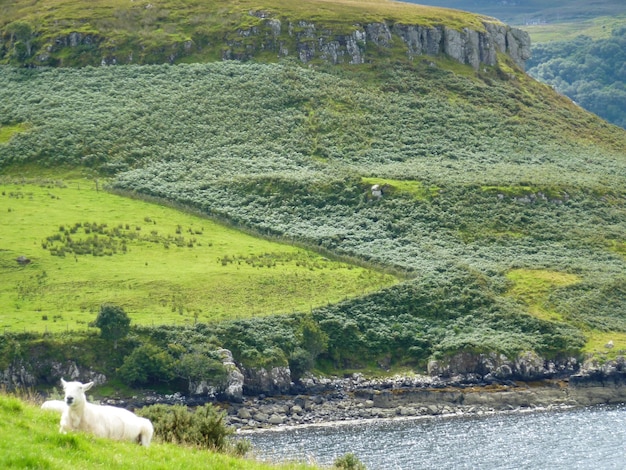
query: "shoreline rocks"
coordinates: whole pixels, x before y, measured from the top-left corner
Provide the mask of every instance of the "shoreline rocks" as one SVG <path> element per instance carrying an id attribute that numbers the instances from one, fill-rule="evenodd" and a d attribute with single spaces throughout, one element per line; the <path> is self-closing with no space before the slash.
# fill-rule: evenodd
<path id="1" fill-rule="evenodd" d="M 335 390 L 313 395 L 300 394 L 295 396 L 247 397 L 239 404 L 219 404 L 227 413 L 227 423 L 242 431 L 366 420 L 456 415 L 481 415 L 495 412 L 569 408 L 603 404 L 626 403 L 626 377 L 621 377 L 610 384 L 589 380 L 546 380 L 532 383 L 484 384 L 479 385 L 465 383 L 447 384 L 437 383 L 421 386 L 404 386 L 393 388 L 358 388 L 351 390 L 339 388 Z"/>

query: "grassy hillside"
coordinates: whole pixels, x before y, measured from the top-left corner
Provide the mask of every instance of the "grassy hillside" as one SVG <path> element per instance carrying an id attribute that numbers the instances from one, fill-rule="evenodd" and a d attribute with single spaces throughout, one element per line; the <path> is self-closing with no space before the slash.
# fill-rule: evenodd
<path id="1" fill-rule="evenodd" d="M 626 24 L 626 7 L 623 7 L 625 11 L 613 16 L 602 16 L 570 22 L 566 21 L 556 23 L 529 25 L 523 27 L 531 36 L 533 45 L 557 41 L 571 41 L 580 36 L 587 36 L 592 39 L 597 40 L 610 38 L 612 31 Z"/>
<path id="2" fill-rule="evenodd" d="M 281 304 L 290 314 L 191 326 L 195 305 L 192 294 L 184 328 L 158 327 L 140 334 L 162 345 L 207 341 L 208 336 L 251 362 L 294 363 L 304 348 L 328 367 L 409 366 L 422 370 L 429 360 L 462 351 L 515 354 L 531 350 L 550 357 L 591 352 L 608 357 L 626 350 L 626 318 L 622 301 L 626 293 L 626 132 L 603 121 L 520 72 L 504 55 L 496 66 L 475 70 L 439 56 L 410 61 L 388 56 L 361 66 L 302 66 L 289 60 L 272 63 L 226 63 L 39 69 L 0 67 L 0 169 L 7 178 L 22 178 L 35 171 L 63 168 L 103 178 L 118 192 L 169 201 L 265 235 L 402 272 L 407 280 L 372 293 L 312 309 L 318 342 L 311 345 L 302 313 L 311 311 L 311 302 Z M 144 206 L 110 226 L 141 225 L 141 234 L 175 235 L 175 226 L 208 226 L 208 222 L 164 222 Z M 89 258 L 94 269 L 106 274 L 108 265 L 134 260 L 133 273 L 141 271 L 153 243 L 133 248 L 128 254 Z M 32 245 L 42 251 L 41 240 L 72 228 L 87 221 L 102 223 L 104 215 L 87 219 L 67 213 L 40 231 Z M 44 278 L 42 264 L 27 265 L 33 296 L 27 303 L 43 309 L 37 282 Z M 248 255 L 231 247 L 211 269 L 235 270 Z M 116 294 L 132 304 L 140 303 L 131 290 L 146 294 L 130 276 L 116 272 L 124 290 Z M 249 295 L 264 297 L 270 275 L 284 268 L 259 268 L 265 275 L 255 279 Z M 366 287 L 354 285 L 353 270 L 342 269 L 348 292 L 357 293 L 389 281 L 383 278 Z M 161 316 L 176 306 L 176 298 L 161 295 L 161 285 L 147 292 L 163 303 Z M 83 265 L 83 259 L 47 257 L 56 266 Z M 80 289 L 77 304 L 100 301 L 92 292 Z M 212 239 L 205 230 L 193 252 L 199 256 Z M 246 306 L 226 311 L 220 318 L 254 313 Z M 361 2 L 351 21 L 362 20 L 371 9 Z M 383 186 L 382 198 L 371 193 L 372 183 Z M 265 314 L 281 310 L 270 299 Z M 350 4 L 323 3 L 339 11 Z M 13 201 L 2 202 L 10 218 Z M 314 2 L 303 2 L 301 13 L 305 14 Z M 62 198 L 72 199 L 72 189 L 64 189 Z M 191 290 L 193 278 L 183 282 Z M 324 292 L 314 304 L 324 303 Z M 220 276 L 228 290 L 231 282 Z M 611 339 L 614 349 L 603 347 Z"/>
<path id="3" fill-rule="evenodd" d="M 252 460 L 231 457 L 217 453 L 155 442 L 147 449 L 131 443 L 125 443 L 96 438 L 86 434 L 59 434 L 59 416 L 57 412 L 43 411 L 34 405 L 11 396 L 0 394 L 0 431 L 4 437 L 0 441 L 0 466 L 5 469 L 38 469 L 63 470 L 69 468 L 144 469 L 170 469 L 175 468 L 204 469 L 209 468 L 217 470 L 224 469 L 293 470 L 313 467 L 301 464 L 269 465 Z"/>

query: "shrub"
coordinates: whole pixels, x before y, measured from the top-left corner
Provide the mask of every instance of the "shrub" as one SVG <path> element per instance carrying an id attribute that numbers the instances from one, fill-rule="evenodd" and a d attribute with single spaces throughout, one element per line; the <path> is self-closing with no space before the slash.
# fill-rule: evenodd
<path id="1" fill-rule="evenodd" d="M 151 406 L 138 410 L 138 414 L 151 420 L 154 426 L 156 436 L 163 441 L 221 451 L 225 449 L 229 443 L 228 437 L 233 434 L 233 429 L 226 426 L 224 419 L 225 413 L 216 409 L 212 404 L 207 404 L 192 411 L 183 405 L 168 406 L 159 404 Z M 235 446 L 235 451 L 245 453 L 246 445 Z"/>
<path id="2" fill-rule="evenodd" d="M 124 362 L 118 371 L 119 376 L 122 381 L 129 385 L 144 385 L 156 382 L 170 382 L 174 377 L 174 370 L 175 362 L 171 355 L 166 351 L 156 346 L 149 344 L 137 347 L 131 354 L 125 358 Z"/>
<path id="3" fill-rule="evenodd" d="M 118 340 L 124 338 L 128 333 L 130 329 L 130 320 L 125 311 L 120 307 L 109 303 L 101 305 L 99 313 L 93 325 L 101 330 L 101 338 L 114 341 L 114 349 L 117 349 L 117 344 Z"/>
<path id="4" fill-rule="evenodd" d="M 336 458 L 334 462 L 334 467 L 347 470 L 365 470 L 366 468 L 364 464 L 352 453 L 348 453 L 343 456 Z"/>
<path id="5" fill-rule="evenodd" d="M 199 352 L 195 352 L 188 354 L 183 354 L 177 365 L 178 374 L 185 379 L 191 382 L 196 382 L 205 381 L 213 385 L 220 385 L 224 383 L 227 378 L 227 372 L 222 363 L 217 360 Z"/>

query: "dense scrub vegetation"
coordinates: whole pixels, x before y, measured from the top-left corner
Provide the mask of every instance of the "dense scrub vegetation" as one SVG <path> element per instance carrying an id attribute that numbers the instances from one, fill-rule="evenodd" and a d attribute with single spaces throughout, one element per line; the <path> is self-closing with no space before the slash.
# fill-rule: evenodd
<path id="1" fill-rule="evenodd" d="M 539 80 L 552 86 L 558 91 L 569 97 L 581 106 L 595 113 L 610 122 L 626 129 L 626 27 L 616 27 L 609 38 L 594 40 L 587 36 L 580 36 L 570 41 L 559 41 L 537 44 L 533 47 L 533 57 L 528 63 L 528 73 Z"/>
<path id="2" fill-rule="evenodd" d="M 373 294 L 302 313 L 175 328 L 167 327 L 135 329 L 137 333 L 162 349 L 181 342 L 187 355 L 203 342 L 230 348 L 245 365 L 290 365 L 300 373 L 311 368 L 315 361 L 337 367 L 404 364 L 424 367 L 428 359 L 460 351 L 497 351 L 511 355 L 530 349 L 551 356 L 580 352 L 589 336 L 626 332 L 623 299 L 625 285 L 626 135 L 503 63 L 474 75 L 470 69 L 437 58 L 427 62 L 342 69 L 306 69 L 290 63 L 264 64 L 219 63 L 202 65 L 30 70 L 0 68 L 0 114 L 3 126 L 28 125 L 0 147 L 0 168 L 17 176 L 25 165 L 78 167 L 110 178 L 115 191 L 175 202 L 248 229 L 402 271 L 410 280 Z M 573 274 L 576 282 L 549 285 L 539 308 L 520 292 L 535 272 Z M 149 367 L 169 367 L 172 363 L 146 347 L 127 361 L 154 359 Z M 382 198 L 369 191 L 373 180 L 384 187 Z M 179 362 L 183 351 L 169 349 L 166 353 Z M 120 370 L 133 382 L 131 363 Z M 526 276 L 510 278 L 506 274 L 522 269 Z"/>

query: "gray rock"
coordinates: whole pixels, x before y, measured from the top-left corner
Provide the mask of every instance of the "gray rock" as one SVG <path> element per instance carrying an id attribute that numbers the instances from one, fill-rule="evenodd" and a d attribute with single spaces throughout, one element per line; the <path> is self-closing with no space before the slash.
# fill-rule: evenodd
<path id="1" fill-rule="evenodd" d="M 269 421 L 268 419 L 269 424 L 276 425 L 283 424 L 285 420 L 285 416 L 277 414 L 274 414 L 270 416 Z"/>
<path id="2" fill-rule="evenodd" d="M 270 417 L 267 414 L 258 412 L 260 413 L 253 414 L 253 419 L 258 422 L 263 423 L 264 423 L 268 422 Z"/>
<path id="3" fill-rule="evenodd" d="M 240 408 L 237 413 L 237 417 L 243 420 L 248 420 L 252 418 L 252 415 L 250 411 L 246 408 Z"/>

